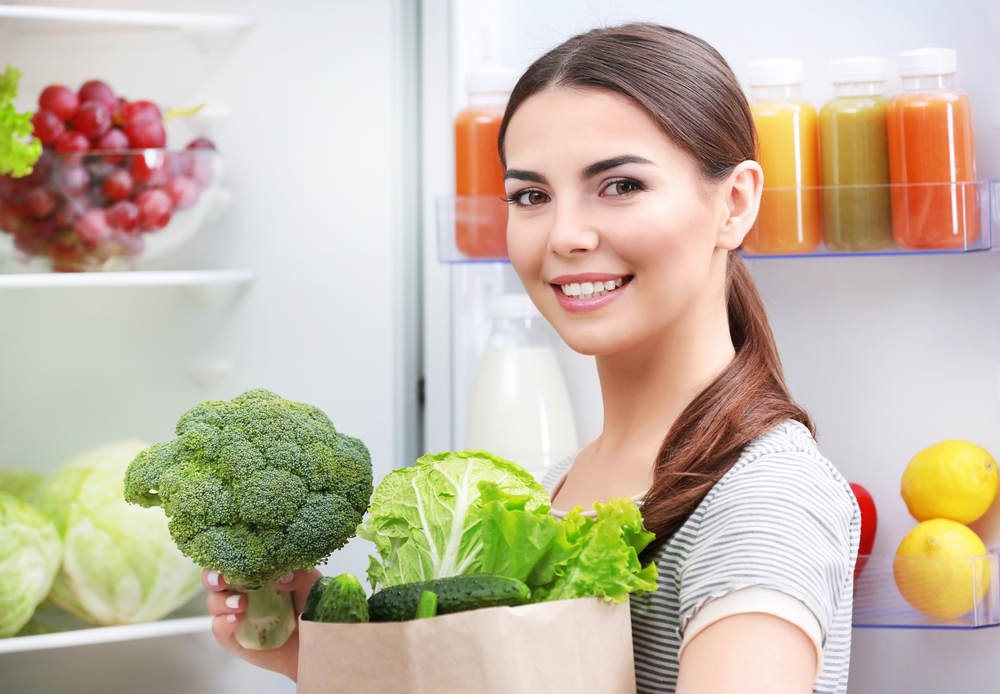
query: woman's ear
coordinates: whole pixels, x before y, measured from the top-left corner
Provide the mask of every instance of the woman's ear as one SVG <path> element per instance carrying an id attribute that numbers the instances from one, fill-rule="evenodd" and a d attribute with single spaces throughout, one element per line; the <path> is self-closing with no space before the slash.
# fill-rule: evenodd
<path id="1" fill-rule="evenodd" d="M 736 250 L 752 227 L 757 215 L 763 184 L 763 172 L 757 161 L 747 160 L 737 165 L 722 186 L 719 192 L 725 205 L 724 216 L 717 235 L 716 246 L 728 250 Z"/>

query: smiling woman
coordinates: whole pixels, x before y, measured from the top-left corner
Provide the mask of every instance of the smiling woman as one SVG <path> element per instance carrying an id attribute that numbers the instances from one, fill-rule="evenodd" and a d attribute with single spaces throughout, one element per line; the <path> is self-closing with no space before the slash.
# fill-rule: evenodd
<path id="1" fill-rule="evenodd" d="M 572 349 L 596 356 L 605 413 L 603 434 L 547 478 L 555 510 L 618 497 L 641 499 L 644 522 L 658 537 L 644 559 L 658 563 L 660 590 L 631 602 L 639 692 L 845 692 L 849 657 L 853 566 L 857 551 L 860 515 L 848 484 L 816 448 L 811 420 L 789 397 L 763 304 L 750 276 L 736 252 L 756 217 L 764 177 L 755 159 L 755 132 L 746 99 L 725 60 L 705 42 L 679 31 L 646 23 L 596 30 L 571 39 L 534 62 L 513 90 L 499 136 L 510 209 L 507 238 L 510 259 L 533 302 Z"/>

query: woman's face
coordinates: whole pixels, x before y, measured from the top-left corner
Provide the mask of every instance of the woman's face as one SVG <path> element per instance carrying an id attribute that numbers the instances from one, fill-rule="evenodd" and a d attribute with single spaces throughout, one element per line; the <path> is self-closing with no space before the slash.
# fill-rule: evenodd
<path id="1" fill-rule="evenodd" d="M 728 216 L 726 201 L 699 173 L 693 158 L 673 144 L 647 112 L 622 96 L 606 91 L 553 88 L 533 95 L 522 103 L 510 121 L 505 140 L 507 171 L 505 185 L 511 202 L 507 234 L 509 258 L 535 304 L 573 350 L 587 354 L 611 354 L 697 326 L 724 307 L 724 276 L 727 249 L 717 246 L 718 230 Z"/>

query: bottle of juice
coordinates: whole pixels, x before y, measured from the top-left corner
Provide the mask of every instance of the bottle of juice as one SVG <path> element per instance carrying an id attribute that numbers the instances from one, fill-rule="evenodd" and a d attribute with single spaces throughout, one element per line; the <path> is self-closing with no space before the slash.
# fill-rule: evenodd
<path id="1" fill-rule="evenodd" d="M 503 169 L 498 152 L 498 138 L 500 126 L 512 82 L 510 72 L 497 70 L 471 73 L 466 77 L 470 104 L 458 114 L 455 124 L 456 184 L 456 246 L 464 255 L 475 258 L 495 258 L 502 259 L 507 257 L 506 238 L 507 204 L 504 199 Z"/>
<path id="2" fill-rule="evenodd" d="M 882 57 L 860 57 L 830 61 L 830 72 L 835 95 L 819 112 L 819 125 L 823 194 L 822 199 L 824 242 L 828 249 L 839 251 L 868 251 L 893 247 L 886 113 L 889 100 L 883 94 L 888 62 Z"/>
<path id="3" fill-rule="evenodd" d="M 922 250 L 962 249 L 979 236 L 979 222 L 971 105 L 968 95 L 954 86 L 954 75 L 957 71 L 957 54 L 953 49 L 928 48 L 899 53 L 898 62 L 903 91 L 892 98 L 888 107 L 888 127 L 893 228 L 896 242 L 904 248 Z"/>
<path id="4" fill-rule="evenodd" d="M 751 84 L 751 108 L 757 129 L 759 143 L 758 160 L 764 172 L 764 188 L 756 223 L 744 241 L 743 249 L 752 254 L 797 254 L 812 252 L 822 241 L 822 227 L 817 120 L 816 111 L 800 97 L 804 63 L 800 60 L 774 59 L 753 62 L 748 65 Z"/>

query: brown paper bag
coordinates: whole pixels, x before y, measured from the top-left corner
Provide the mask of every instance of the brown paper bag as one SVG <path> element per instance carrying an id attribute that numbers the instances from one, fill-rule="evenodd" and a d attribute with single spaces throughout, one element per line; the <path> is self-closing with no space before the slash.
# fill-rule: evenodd
<path id="1" fill-rule="evenodd" d="M 353 694 L 577 694 L 636 694 L 629 604 L 606 603 L 602 598 L 585 598 L 511 607 L 497 607 L 404 622 L 361 624 L 326 624 L 300 620 L 298 694 L 326 694 L 346 692 Z"/>

